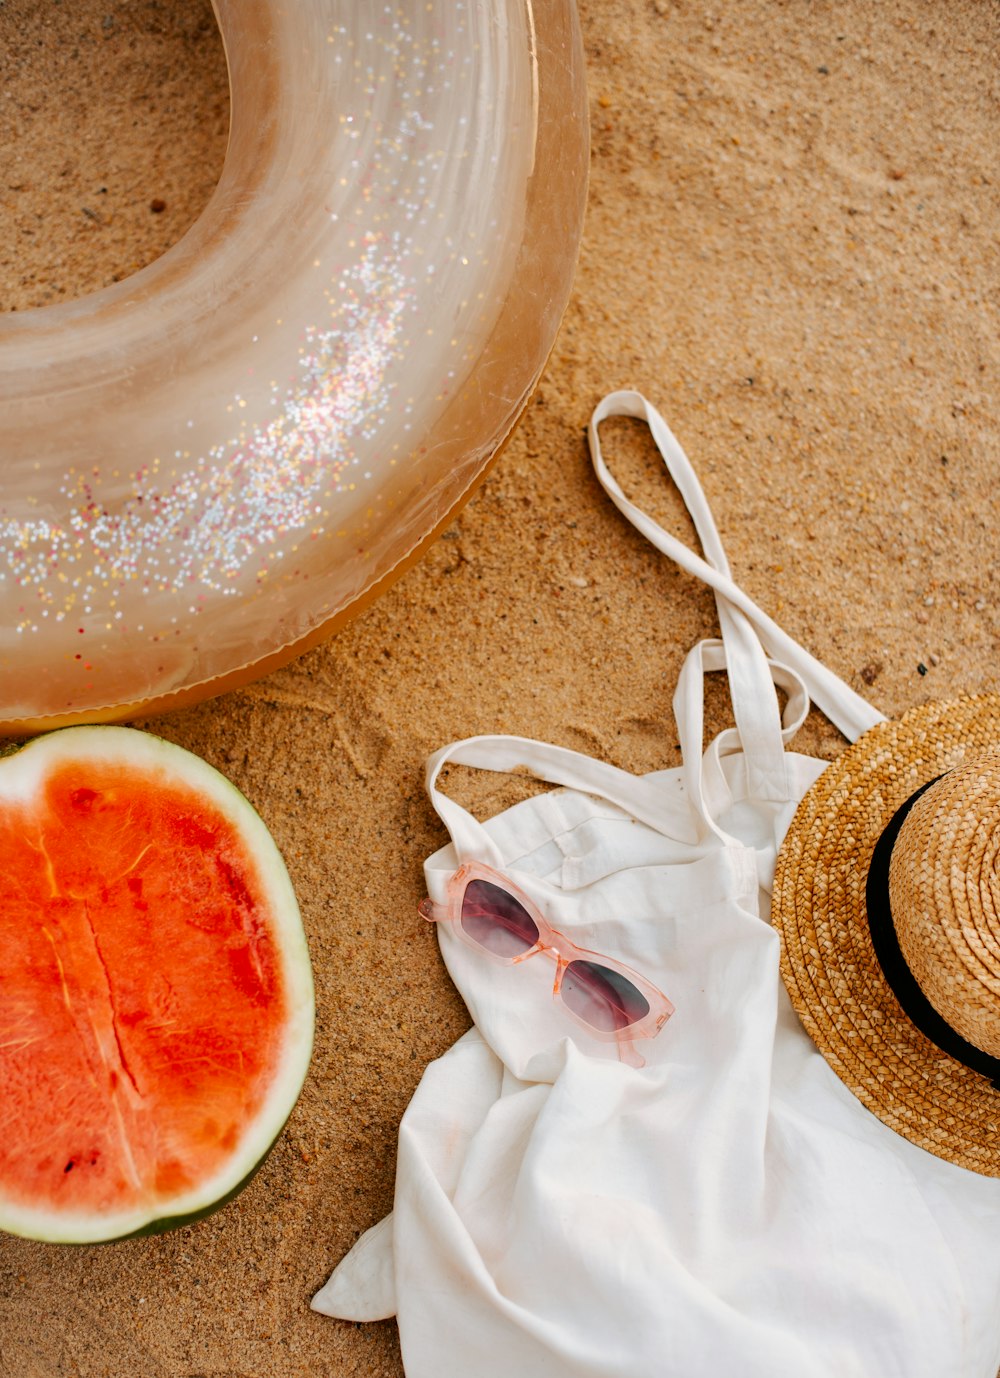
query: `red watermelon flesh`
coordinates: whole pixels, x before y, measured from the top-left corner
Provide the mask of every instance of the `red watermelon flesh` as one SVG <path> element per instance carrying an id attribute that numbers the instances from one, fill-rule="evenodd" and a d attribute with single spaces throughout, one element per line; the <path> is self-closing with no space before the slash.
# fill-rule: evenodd
<path id="1" fill-rule="evenodd" d="M 203 761 L 154 737 L 125 728 L 72 728 L 39 738 L 0 766 L 0 1227 L 42 1238 L 85 1240 L 115 1237 L 180 1216 L 202 1214 L 251 1174 L 280 1130 L 301 1086 L 312 1040 L 312 986 L 297 905 L 276 847 L 249 803 Z"/>

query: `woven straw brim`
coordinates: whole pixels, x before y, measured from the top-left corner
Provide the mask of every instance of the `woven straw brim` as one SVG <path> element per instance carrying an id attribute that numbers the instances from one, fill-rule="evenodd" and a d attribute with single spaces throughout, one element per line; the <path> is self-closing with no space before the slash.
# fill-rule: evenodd
<path id="1" fill-rule="evenodd" d="M 781 938 L 781 971 L 793 1005 L 823 1056 L 864 1105 L 895 1131 L 935 1155 L 982 1174 L 1000 1177 L 1000 1090 L 941 1051 L 910 1023 L 885 979 L 875 956 L 867 918 L 866 883 L 874 846 L 897 810 L 923 785 L 968 760 L 1000 747 L 1000 695 L 990 694 L 916 707 L 897 721 L 878 724 L 833 762 L 803 798 L 778 856 L 771 919 Z"/>

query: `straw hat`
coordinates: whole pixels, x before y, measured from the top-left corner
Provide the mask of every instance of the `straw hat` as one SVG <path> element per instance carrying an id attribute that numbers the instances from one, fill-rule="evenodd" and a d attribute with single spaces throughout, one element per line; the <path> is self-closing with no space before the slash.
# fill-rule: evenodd
<path id="1" fill-rule="evenodd" d="M 888 1126 L 931 1153 L 982 1174 L 1000 1177 L 1000 695 L 990 694 L 918 707 L 870 730 L 828 767 L 802 800 L 778 856 L 771 918 L 782 939 L 781 972 L 793 1004 L 820 1051 L 849 1088 Z"/>

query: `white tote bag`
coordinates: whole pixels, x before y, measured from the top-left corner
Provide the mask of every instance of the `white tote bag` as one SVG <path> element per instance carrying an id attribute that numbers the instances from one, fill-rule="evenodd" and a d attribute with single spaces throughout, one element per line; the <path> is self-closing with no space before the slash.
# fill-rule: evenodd
<path id="1" fill-rule="evenodd" d="M 361 1238 L 313 1302 L 318 1311 L 354 1320 L 396 1317 L 409 1378 L 806 1378 L 994 1378 L 1000 1361 L 1000 1183 L 934 1157 L 893 1133 L 861 1105 L 818 1054 L 793 1013 L 779 976 L 778 939 L 766 920 L 776 852 L 796 805 L 825 763 L 785 750 L 813 698 L 851 740 L 880 716 L 785 635 L 733 584 L 715 525 L 692 469 L 662 419 L 637 394 L 614 394 L 596 411 L 591 430 L 594 464 L 613 501 L 657 546 L 716 590 L 723 639 L 697 644 L 683 667 L 674 701 L 684 767 L 638 778 L 576 753 L 517 738 L 481 737 L 448 745 L 428 762 L 428 789 L 453 841 L 425 865 L 430 898 L 442 902 L 450 876 L 462 862 L 486 863 L 508 876 L 552 926 L 579 946 L 625 963 L 666 993 L 676 1009 L 658 1036 L 639 1041 L 645 1067 L 629 1066 L 613 1043 L 592 1038 L 552 997 L 553 964 L 540 958 L 505 966 L 461 941 L 448 921 L 438 924 L 443 956 L 475 1026 L 427 1070 L 401 1123 L 394 1213 Z M 628 503 L 603 464 L 596 427 L 613 413 L 646 418 L 691 513 L 706 557 L 702 560 Z M 438 773 L 447 761 L 503 772 L 520 766 L 561 787 L 481 823 L 438 790 Z M 702 751 L 704 674 L 728 670 L 736 724 Z M 782 721 L 774 684 L 788 694 Z"/>

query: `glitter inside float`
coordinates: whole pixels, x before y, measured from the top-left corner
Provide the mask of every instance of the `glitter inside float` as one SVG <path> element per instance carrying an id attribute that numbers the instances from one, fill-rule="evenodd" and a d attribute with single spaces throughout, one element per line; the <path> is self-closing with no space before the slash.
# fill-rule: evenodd
<path id="1" fill-rule="evenodd" d="M 469 0 L 418 6 L 358 0 L 308 0 L 289 8 L 269 0 L 215 0 L 231 80 L 231 135 L 222 178 L 202 217 L 170 252 L 128 280 L 75 302 L 0 318 L 0 730 L 11 732 L 72 721 L 109 719 L 204 697 L 264 672 L 336 628 L 408 564 L 466 497 L 510 432 L 537 381 L 569 295 L 585 201 L 587 145 L 584 73 L 574 0 Z"/>

